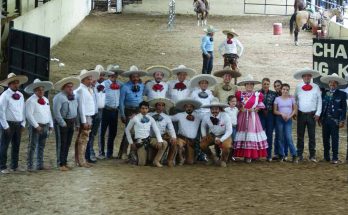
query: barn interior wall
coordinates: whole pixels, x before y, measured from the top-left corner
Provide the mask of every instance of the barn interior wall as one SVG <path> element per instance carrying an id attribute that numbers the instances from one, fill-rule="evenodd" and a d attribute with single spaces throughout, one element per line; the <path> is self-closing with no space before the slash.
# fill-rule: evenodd
<path id="1" fill-rule="evenodd" d="M 49 37 L 51 38 L 51 47 L 55 45 L 60 41 L 74 28 L 88 15 L 91 9 L 91 0 L 53 0 L 35 9 L 30 11 L 14 20 L 14 28 L 25 31 Z"/>

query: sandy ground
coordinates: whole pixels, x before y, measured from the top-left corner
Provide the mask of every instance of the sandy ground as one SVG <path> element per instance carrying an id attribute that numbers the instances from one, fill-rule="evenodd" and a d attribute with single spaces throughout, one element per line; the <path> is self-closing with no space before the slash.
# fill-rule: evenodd
<path id="1" fill-rule="evenodd" d="M 347 181 L 347 164 L 333 165 L 321 162 L 316 164 L 305 161 L 297 165 L 290 163 L 267 162 L 261 161 L 248 165 L 240 162 L 229 164 L 227 168 L 207 167 L 202 164 L 172 168 L 137 167 L 123 164 L 115 160 L 100 161 L 91 169 L 75 168 L 69 172 L 60 172 L 54 169 L 46 172 L 0 175 L 0 214 L 222 214 L 345 214 L 348 208 Z M 52 65 L 51 80 L 55 82 L 62 77 L 78 73 L 81 68 L 92 68 L 97 64 L 105 65 L 116 62 L 126 69 L 134 63 L 142 69 L 157 63 L 173 67 L 183 64 L 201 71 L 201 57 L 199 46 L 202 28 L 196 26 L 195 18 L 191 16 L 178 16 L 176 28 L 171 32 L 166 29 L 167 18 L 159 16 L 102 14 L 98 13 L 90 16 L 62 42 L 53 49 L 51 57 L 57 57 L 67 65 L 62 69 L 58 69 L 57 65 Z M 302 67 L 311 66 L 311 33 L 300 33 L 301 46 L 297 47 L 293 46 L 293 40 L 288 33 L 288 17 L 215 17 L 208 21 L 219 29 L 234 27 L 240 35 L 240 41 L 245 45 L 245 55 L 239 60 L 242 74 L 250 73 L 258 79 L 269 76 L 271 80 L 280 79 L 294 86 L 296 82 L 292 79 L 293 72 Z M 46 147 L 45 160 L 53 166 L 55 162 L 55 143 L 52 134 Z M 23 134 L 21 149 L 20 164 L 25 165 L 27 141 L 27 134 Z M 283 22 L 283 36 L 272 36 L 272 26 L 274 22 Z M 341 138 L 340 159 L 344 160 L 346 144 L 346 130 L 341 130 Z M 322 144 L 320 128 L 317 128 L 317 157 L 322 160 Z M 222 69 L 222 57 L 215 54 L 215 69 Z M 214 40 L 218 43 L 223 40 L 223 33 L 217 33 Z M 121 126 L 116 143 L 118 147 L 123 129 Z M 72 166 L 73 148 L 70 149 L 69 160 Z"/>

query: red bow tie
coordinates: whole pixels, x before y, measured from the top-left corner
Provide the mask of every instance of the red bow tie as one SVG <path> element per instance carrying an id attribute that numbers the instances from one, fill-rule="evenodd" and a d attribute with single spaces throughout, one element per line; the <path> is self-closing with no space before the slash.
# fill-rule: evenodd
<path id="1" fill-rule="evenodd" d="M 120 89 L 120 87 L 117 83 L 113 83 L 110 85 L 110 89 L 115 90 Z"/>
<path id="2" fill-rule="evenodd" d="M 45 105 L 46 103 L 44 99 L 43 98 L 39 98 L 38 101 L 39 104 L 41 105 Z"/>
<path id="3" fill-rule="evenodd" d="M 313 88 L 311 84 L 304 84 L 306 85 L 302 86 L 302 89 L 305 91 L 309 91 Z"/>
<path id="4" fill-rule="evenodd" d="M 187 115 L 186 119 L 190 121 L 194 121 L 194 119 L 195 119 L 193 115 Z"/>
<path id="5" fill-rule="evenodd" d="M 164 88 L 162 84 L 156 84 L 154 85 L 153 85 L 152 89 L 155 91 L 162 91 Z"/>
<path id="6" fill-rule="evenodd" d="M 98 93 L 99 92 L 103 91 L 105 87 L 102 85 L 98 85 L 97 88 Z"/>
<path id="7" fill-rule="evenodd" d="M 175 84 L 174 89 L 181 90 L 185 90 L 187 88 L 185 84 L 183 82 L 179 82 Z"/>
<path id="8" fill-rule="evenodd" d="M 233 43 L 232 39 L 228 39 L 227 42 L 227 44 L 232 44 Z"/>

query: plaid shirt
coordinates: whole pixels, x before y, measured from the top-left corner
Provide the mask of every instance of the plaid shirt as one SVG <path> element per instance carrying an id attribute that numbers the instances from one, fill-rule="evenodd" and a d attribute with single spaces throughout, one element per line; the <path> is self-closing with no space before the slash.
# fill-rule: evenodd
<path id="1" fill-rule="evenodd" d="M 267 110 L 269 111 L 273 111 L 273 105 L 276 97 L 278 97 L 277 93 L 274 91 L 269 90 L 267 93 L 263 90 L 260 90 L 260 92 L 264 95 L 264 99 L 263 102 L 265 105 Z"/>

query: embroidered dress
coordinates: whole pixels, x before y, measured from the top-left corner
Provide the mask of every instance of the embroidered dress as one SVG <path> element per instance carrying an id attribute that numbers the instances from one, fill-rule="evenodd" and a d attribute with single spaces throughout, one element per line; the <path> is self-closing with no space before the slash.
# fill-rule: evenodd
<path id="1" fill-rule="evenodd" d="M 263 94 L 259 92 L 244 92 L 238 91 L 236 94 L 237 100 L 240 106 L 240 109 L 237 120 L 238 128 L 235 140 L 234 147 L 234 156 L 247 158 L 256 159 L 267 156 L 267 147 L 268 149 L 267 137 L 262 127 L 258 114 L 253 110 L 256 108 L 260 109 L 264 109 L 266 107 L 263 103 Z"/>

